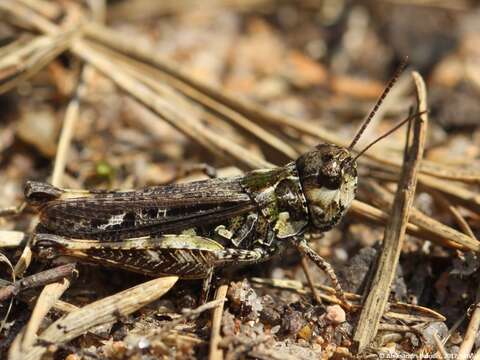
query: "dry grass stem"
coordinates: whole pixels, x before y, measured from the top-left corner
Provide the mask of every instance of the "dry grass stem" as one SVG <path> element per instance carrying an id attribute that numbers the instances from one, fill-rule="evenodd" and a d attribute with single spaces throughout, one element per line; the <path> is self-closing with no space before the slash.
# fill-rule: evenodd
<path id="1" fill-rule="evenodd" d="M 466 220 L 457 207 L 453 206 L 448 200 L 445 196 L 438 192 L 436 192 L 434 197 L 437 202 L 443 207 L 452 214 L 453 217 L 462 231 L 473 239 L 478 240 L 472 229 Z"/>
<path id="2" fill-rule="evenodd" d="M 48 19 L 53 21 L 61 15 L 62 11 L 60 7 L 56 4 L 50 1 L 40 0 L 17 0 L 22 3 L 26 6 L 39 13 L 43 16 L 48 18 Z"/>
<path id="3" fill-rule="evenodd" d="M 113 52 L 109 55 L 116 63 L 120 62 L 130 67 L 133 76 L 152 87 L 158 86 L 161 83 L 166 83 L 185 96 L 201 105 L 214 116 L 218 115 L 226 120 L 242 129 L 259 141 L 268 145 L 288 158 L 296 158 L 299 154 L 295 149 L 267 130 L 253 122 L 246 117 L 218 101 L 206 95 L 200 91 L 186 83 L 172 76 L 153 67 L 127 57 L 117 52 Z"/>
<path id="4" fill-rule="evenodd" d="M 480 252 L 480 242 L 474 237 L 472 232 L 467 232 L 467 235 L 456 230 L 430 217 L 413 207 L 412 207 L 409 219 L 410 223 L 429 233 L 427 236 L 421 236 L 424 238 L 435 242 L 442 246 L 451 247 L 458 249 Z M 371 196 L 371 200 L 378 206 L 382 208 L 388 208 L 393 202 L 393 195 L 388 191 L 372 180 L 368 180 L 361 184 L 367 187 Z"/>
<path id="5" fill-rule="evenodd" d="M 66 168 L 68 154 L 68 150 L 70 146 L 73 135 L 74 128 L 78 118 L 80 103 L 79 96 L 81 85 L 77 89 L 77 93 L 71 100 L 67 107 L 65 116 L 59 140 L 55 159 L 53 172 L 51 181 L 52 185 L 60 187 L 62 186 L 62 178 Z"/>
<path id="6" fill-rule="evenodd" d="M 407 233 L 414 236 L 428 240 L 430 240 L 450 248 L 461 249 L 478 249 L 478 244 L 470 239 L 471 238 L 457 231 L 450 227 L 444 225 L 440 227 L 433 224 L 431 218 L 427 221 L 421 221 L 422 219 L 418 217 L 416 225 L 410 222 L 407 225 Z M 389 217 L 387 213 L 377 208 L 366 203 L 355 200 L 354 201 L 350 210 L 358 218 L 382 225 L 386 224 Z"/>
<path id="7" fill-rule="evenodd" d="M 225 303 L 226 299 L 226 298 L 213 300 L 201 305 L 194 309 L 182 309 L 182 315 L 178 318 L 171 321 L 160 329 L 160 330 L 151 336 L 154 337 L 158 335 L 163 336 L 167 335 L 168 331 L 172 330 L 179 324 L 187 320 L 190 320 L 198 316 L 204 312 L 210 310 L 214 309 L 221 305 Z"/>
<path id="8" fill-rule="evenodd" d="M 221 327 L 221 323 L 223 315 L 224 303 L 228 289 L 228 284 L 223 284 L 218 287 L 215 296 L 215 300 L 223 300 L 218 305 L 213 311 L 212 315 L 212 319 L 211 334 L 209 348 L 209 360 L 223 360 L 223 351 L 219 348 L 219 344 L 221 339 L 220 331 Z"/>
<path id="9" fill-rule="evenodd" d="M 21 279 L 9 285 L 0 288 L 0 302 L 11 297 L 16 295 L 22 291 L 54 282 L 59 281 L 64 277 L 68 277 L 72 276 L 75 271 L 76 267 L 75 263 L 69 263 L 71 264 L 62 265 L 55 268 L 44 271 Z"/>
<path id="10" fill-rule="evenodd" d="M 469 360 L 478 332 L 480 328 L 480 306 L 479 302 L 480 298 L 480 289 L 477 291 L 476 302 L 473 307 L 473 312 L 462 342 L 459 349 L 457 356 L 458 360 Z"/>
<path id="11" fill-rule="evenodd" d="M 61 313 L 69 313 L 79 309 L 79 307 L 61 300 L 57 300 L 53 306 L 53 309 L 60 312 Z"/>
<path id="12" fill-rule="evenodd" d="M 53 323 L 39 335 L 38 339 L 48 343 L 59 344 L 69 341 L 83 334 L 93 327 L 115 321 L 120 317 L 127 316 L 164 295 L 177 281 L 179 277 L 173 276 L 154 279 L 87 305 L 62 317 Z M 34 345 L 26 352 L 17 357 L 10 352 L 10 359 L 35 360 L 39 360 L 48 349 L 43 345 Z"/>
<path id="13" fill-rule="evenodd" d="M 32 257 L 32 252 L 28 243 L 25 246 L 19 259 L 15 265 L 15 272 L 16 276 L 21 277 L 27 269 L 29 267 Z M 32 224 L 36 223 L 36 219 L 32 219 Z"/>
<path id="14" fill-rule="evenodd" d="M 399 302 L 390 302 L 385 317 L 397 319 L 403 321 L 416 322 L 421 323 L 433 321 L 445 321 L 445 317 L 437 312 L 422 306 Z M 300 294 L 307 294 L 311 289 L 300 282 L 295 280 L 283 279 L 275 279 L 254 277 L 249 280 L 255 284 L 293 291 Z M 323 302 L 335 304 L 342 304 L 335 295 L 336 293 L 334 288 L 321 284 L 315 282 L 314 286 Z M 355 305 L 359 304 L 358 307 L 361 308 L 360 303 L 362 299 L 361 295 L 346 292 L 345 295 L 347 299 Z"/>
<path id="15" fill-rule="evenodd" d="M 65 33 L 55 36 L 39 36 L 7 56 L 3 57 L 0 64 L 0 94 L 4 93 L 15 87 L 20 83 L 28 79 L 34 75 L 46 65 L 68 48 L 72 33 Z"/>
<path id="16" fill-rule="evenodd" d="M 437 348 L 438 354 L 440 359 L 444 360 L 448 359 L 448 355 L 446 351 L 442 342 L 436 333 L 432 335 L 435 342 L 435 344 Z"/>
<path id="17" fill-rule="evenodd" d="M 429 175 L 419 175 L 419 184 L 423 190 L 428 192 L 432 189 L 443 194 L 454 203 L 465 207 L 475 212 L 480 212 L 480 197 L 477 193 L 466 188 L 456 183 L 437 178 Z"/>
<path id="18" fill-rule="evenodd" d="M 24 354 L 29 351 L 35 342 L 38 330 L 40 327 L 46 315 L 61 296 L 68 288 L 70 285 L 70 279 L 64 278 L 58 282 L 47 285 L 44 287 L 38 298 L 27 325 L 16 337 L 9 353 L 9 360 L 24 359 Z"/>
<path id="19" fill-rule="evenodd" d="M 17 1 L 11 0 L 0 2 L 0 10 L 2 10 L 9 15 L 19 19 L 35 29 L 48 34 L 53 34 L 57 33 L 58 27 L 43 16 L 35 11 Z"/>
<path id="20" fill-rule="evenodd" d="M 121 88 L 130 94 L 138 101 L 161 117 L 161 118 L 193 139 L 208 148 L 213 144 L 219 148 L 231 157 L 246 166 L 263 168 L 272 166 L 268 162 L 259 158 L 237 144 L 216 134 L 209 130 L 192 117 L 171 104 L 144 85 L 117 68 L 113 63 L 90 48 L 83 43 L 78 42 L 73 45 L 73 49 L 76 53 L 95 67 L 111 79 Z"/>
<path id="21" fill-rule="evenodd" d="M 404 169 L 400 178 L 390 219 L 385 230 L 383 243 L 376 270 L 355 331 L 354 338 L 359 352 L 363 351 L 376 335 L 380 321 L 388 301 L 390 289 L 398 262 L 407 226 L 408 219 L 416 188 L 418 166 L 423 155 L 426 135 L 427 114 L 425 113 L 415 119 L 412 145 L 406 144 L 409 148 L 404 164 Z M 414 72 L 412 74 L 417 90 L 418 109 L 421 113 L 427 109 L 425 85 L 420 75 Z"/>
<path id="22" fill-rule="evenodd" d="M 5 248 L 17 248 L 23 245 L 27 239 L 26 240 L 26 235 L 25 233 L 20 231 L 15 231 L 4 230 L 0 231 L 0 249 Z"/>

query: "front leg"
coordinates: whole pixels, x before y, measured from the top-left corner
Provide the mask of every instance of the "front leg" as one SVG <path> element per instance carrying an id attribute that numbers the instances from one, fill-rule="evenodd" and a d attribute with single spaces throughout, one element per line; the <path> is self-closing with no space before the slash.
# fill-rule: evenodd
<path id="1" fill-rule="evenodd" d="M 303 238 L 294 238 L 292 242 L 302 255 L 306 256 L 325 272 L 331 280 L 336 292 L 336 296 L 342 301 L 342 305 L 348 310 L 351 310 L 353 306 L 347 299 L 343 290 L 340 284 L 333 268 L 325 259 L 316 253 L 313 249 L 309 247 L 305 239 Z"/>

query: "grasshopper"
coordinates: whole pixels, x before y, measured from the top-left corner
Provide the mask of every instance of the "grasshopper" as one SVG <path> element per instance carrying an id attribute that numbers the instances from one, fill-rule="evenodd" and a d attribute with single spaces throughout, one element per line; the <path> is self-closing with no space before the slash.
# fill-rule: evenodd
<path id="1" fill-rule="evenodd" d="M 220 178 L 127 191 L 70 190 L 58 188 L 46 183 L 30 181 L 26 184 L 25 193 L 26 203 L 38 211 L 40 220 L 33 237 L 32 250 L 43 259 L 65 256 L 154 276 L 175 275 L 188 279 L 204 279 L 203 294 L 207 293 L 214 269 L 231 265 L 251 264 L 265 261 L 278 254 L 288 245 L 293 245 L 328 274 L 342 303 L 348 308 L 348 302 L 331 266 L 309 246 L 303 234 L 308 231 L 325 232 L 337 224 L 342 218 L 354 199 L 357 186 L 357 158 L 381 137 L 354 156 L 352 149 L 402 70 L 401 67 L 392 78 L 364 123 L 348 148 L 324 143 L 282 167 L 255 170 L 238 177 Z"/>

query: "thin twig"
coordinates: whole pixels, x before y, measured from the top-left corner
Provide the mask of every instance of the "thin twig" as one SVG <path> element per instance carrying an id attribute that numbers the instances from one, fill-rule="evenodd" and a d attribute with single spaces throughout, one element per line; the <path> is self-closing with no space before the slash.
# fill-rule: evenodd
<path id="1" fill-rule="evenodd" d="M 0 1 L 0 9 L 6 12 L 6 13 L 23 21 L 44 33 L 51 34 L 57 33 L 57 26 L 49 21 L 48 19 L 42 16 L 38 13 L 20 3 L 13 1 Z"/>
<path id="2" fill-rule="evenodd" d="M 480 360 L 480 349 L 477 349 L 477 350 L 474 355 L 473 354 L 472 360 Z"/>
<path id="3" fill-rule="evenodd" d="M 479 245 L 469 237 L 443 224 L 440 226 L 433 226 L 432 222 L 436 222 L 433 218 L 427 217 L 429 219 L 423 222 L 421 218 L 417 218 L 418 223 L 414 224 L 410 221 L 407 225 L 407 234 L 409 234 L 423 239 L 437 242 L 443 246 L 446 246 L 451 248 L 477 251 Z M 349 212 L 355 215 L 359 219 L 370 221 L 374 223 L 382 225 L 386 224 L 389 218 L 388 213 L 364 202 L 354 200 Z"/>
<path id="4" fill-rule="evenodd" d="M 113 295 L 89 304 L 77 310 L 65 315 L 53 323 L 39 335 L 39 340 L 43 340 L 52 343 L 63 343 L 73 339 L 81 335 L 96 326 L 114 321 L 123 316 L 127 316 L 148 304 L 156 300 L 172 288 L 178 279 L 175 275 L 151 280 Z M 25 360 L 39 360 L 47 350 L 44 345 L 36 345 L 29 349 L 27 353 L 22 354 L 14 353 L 20 357 L 9 357 L 14 360 L 20 359 Z M 12 348 L 9 355 L 12 356 Z"/>
<path id="5" fill-rule="evenodd" d="M 419 184 L 421 188 L 428 192 L 432 189 L 440 192 L 446 196 L 457 204 L 461 205 L 475 212 L 480 212 L 480 197 L 477 193 L 455 183 L 438 178 L 428 175 L 421 174 L 419 177 Z"/>
<path id="6" fill-rule="evenodd" d="M 386 317 L 404 322 L 408 321 L 409 322 L 415 321 L 421 323 L 436 321 L 442 322 L 446 320 L 444 316 L 428 308 L 422 306 L 399 302 L 390 302 L 388 308 L 389 309 L 385 314 Z M 301 294 L 306 294 L 310 288 L 298 281 L 294 280 L 263 278 L 253 277 L 248 280 L 255 284 L 271 286 L 277 288 L 289 290 Z M 314 285 L 319 292 L 322 301 L 335 304 L 342 304 L 335 295 L 336 291 L 334 288 L 322 284 L 316 283 Z M 362 299 L 361 295 L 350 293 L 345 293 L 346 298 L 355 305 L 359 303 Z"/>
<path id="7" fill-rule="evenodd" d="M 39 296 L 26 327 L 17 337 L 14 341 L 19 341 L 20 353 L 14 354 L 22 358 L 22 353 L 28 351 L 35 342 L 38 330 L 40 327 L 45 317 L 52 307 L 60 297 L 68 288 L 70 285 L 70 280 L 64 277 L 62 280 L 45 286 Z"/>
<path id="8" fill-rule="evenodd" d="M 161 339 L 167 336 L 169 331 L 172 330 L 178 325 L 185 321 L 194 319 L 206 311 L 217 308 L 220 305 L 224 303 L 226 299 L 217 299 L 219 300 L 214 300 L 201 305 L 194 309 L 182 309 L 182 315 L 179 317 L 169 321 L 168 323 L 164 325 L 157 331 L 156 331 L 151 335 L 149 335 L 149 338 L 154 338 L 160 336 Z"/>
<path id="9" fill-rule="evenodd" d="M 457 357 L 460 360 L 465 360 L 469 359 L 469 355 L 470 355 L 473 348 L 478 331 L 480 327 L 480 287 L 477 291 L 473 313 L 471 317 L 462 343 L 460 346 Z"/>
<path id="10" fill-rule="evenodd" d="M 28 240 L 28 236 L 24 232 L 18 231 L 0 230 L 0 249 L 3 248 L 17 248 L 23 244 Z"/>
<path id="11" fill-rule="evenodd" d="M 449 200 L 442 194 L 436 190 L 435 194 L 434 199 L 438 201 L 440 205 L 449 211 L 457 222 L 458 226 L 462 229 L 464 233 L 469 235 L 473 239 L 477 240 L 476 236 L 468 223 L 456 206 L 453 206 Z"/>
<path id="12" fill-rule="evenodd" d="M 49 1 L 41 0 L 18 0 L 26 6 L 46 17 L 51 20 L 55 20 L 62 12 L 61 7 L 57 4 Z"/>
<path id="13" fill-rule="evenodd" d="M 188 84 L 181 81 L 151 66 L 128 57 L 114 50 L 110 50 L 110 57 L 115 63 L 119 63 L 130 68 L 132 75 L 141 81 L 146 82 L 151 86 L 155 84 L 167 84 L 179 92 L 203 106 L 210 113 L 215 116 L 219 115 L 256 138 L 284 155 L 288 158 L 296 158 L 299 154 L 295 149 L 264 128 L 258 125 L 246 117 L 218 101 L 206 95 Z"/>
<path id="14" fill-rule="evenodd" d="M 223 350 L 219 349 L 219 345 L 221 338 L 220 332 L 221 326 L 221 321 L 223 316 L 224 302 L 222 301 L 213 311 L 212 318 L 212 322 L 210 342 L 209 351 L 209 360 L 223 360 Z M 225 300 L 228 289 L 228 284 L 221 284 L 216 292 L 215 300 Z"/>
<path id="15" fill-rule="evenodd" d="M 21 204 L 17 206 L 13 206 L 1 209 L 0 210 L 0 217 L 5 217 L 14 216 L 19 214 L 22 213 L 26 206 L 26 202 L 22 202 Z"/>
<path id="16" fill-rule="evenodd" d="M 102 55 L 92 47 L 83 42 L 78 41 L 73 44 L 72 49 L 75 53 L 90 63 L 116 83 L 121 88 L 126 91 L 142 104 L 153 111 L 163 119 L 184 133 L 189 135 L 189 137 L 207 147 L 211 147 L 214 144 L 231 157 L 249 167 L 267 168 L 273 166 L 266 161 L 253 154 L 241 146 L 230 140 L 222 137 L 208 129 L 189 114 L 174 106 L 158 95 L 149 88 L 126 73 L 106 57 Z"/>
<path id="17" fill-rule="evenodd" d="M 71 100 L 67 107 L 58 145 L 56 154 L 51 182 L 55 186 L 62 186 L 62 178 L 65 171 L 68 154 L 68 150 L 72 139 L 74 127 L 79 115 L 79 94 L 81 87 L 80 84 L 77 88 L 77 92 Z"/>
<path id="18" fill-rule="evenodd" d="M 68 264 L 62 265 L 55 268 L 44 271 L 21 279 L 7 286 L 0 288 L 0 302 L 5 300 L 11 297 L 16 295 L 22 291 L 36 287 L 45 285 L 54 282 L 58 281 L 65 277 L 70 277 L 75 271 L 76 267 L 76 263 L 70 263 Z"/>
<path id="19" fill-rule="evenodd" d="M 365 301 L 354 337 L 359 352 L 363 351 L 376 335 L 381 317 L 383 316 L 390 292 L 390 288 L 393 281 L 405 235 L 410 209 L 412 205 L 416 187 L 418 166 L 423 155 L 426 135 L 427 114 L 424 113 L 415 119 L 413 143 L 408 152 L 408 156 L 404 161 L 404 169 L 400 178 L 390 219 L 385 231 L 382 249 L 378 261 L 376 272 L 373 278 L 370 291 Z M 420 75 L 414 72 L 412 74 L 417 90 L 417 96 L 419 112 L 427 110 L 425 85 Z"/>
<path id="20" fill-rule="evenodd" d="M 74 33 L 75 32 L 67 32 L 58 35 L 40 36 L 34 39 L 20 48 L 15 52 L 3 58 L 0 68 L 0 94 L 4 93 L 13 88 L 23 81 L 31 77 L 67 49 Z"/>
<path id="21" fill-rule="evenodd" d="M 12 279 L 12 282 L 15 282 L 16 280 L 15 272 L 12 264 L 8 258 L 1 252 L 0 253 L 0 263 L 3 263 L 7 265 L 10 271 L 10 275 Z M 9 304 L 3 318 L 0 322 L 0 331 L 3 331 L 4 328 L 9 316 L 13 303 L 13 298 L 9 303 Z"/>
<path id="22" fill-rule="evenodd" d="M 434 341 L 437 348 L 439 357 L 441 360 L 445 360 L 449 358 L 447 353 L 442 342 L 438 336 L 437 333 L 434 333 L 433 336 Z"/>
<path id="23" fill-rule="evenodd" d="M 431 233 L 432 236 L 426 237 L 424 238 L 434 241 L 440 245 L 452 247 L 456 249 L 469 250 L 478 252 L 480 249 L 480 242 L 474 237 L 472 232 L 467 232 L 467 235 L 452 228 L 428 216 L 417 209 L 412 207 L 409 219 L 409 222 Z M 373 180 L 368 179 L 361 184 L 368 189 L 369 197 L 373 202 L 373 203 L 381 208 L 386 208 L 390 207 L 394 199 L 392 194 Z"/>

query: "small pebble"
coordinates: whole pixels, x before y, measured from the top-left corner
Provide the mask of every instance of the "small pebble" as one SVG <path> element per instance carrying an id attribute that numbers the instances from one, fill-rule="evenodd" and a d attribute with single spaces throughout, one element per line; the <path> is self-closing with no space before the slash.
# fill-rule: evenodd
<path id="1" fill-rule="evenodd" d="M 70 354 L 64 358 L 66 359 L 64 360 L 79 360 L 81 359 L 78 355 L 74 354 Z"/>
<path id="2" fill-rule="evenodd" d="M 325 315 L 325 319 L 333 324 L 338 324 L 342 323 L 346 321 L 346 315 L 344 310 L 338 305 L 327 306 L 327 311 Z"/>
<path id="3" fill-rule="evenodd" d="M 422 333 L 426 340 L 427 344 L 434 345 L 436 344 L 434 339 L 433 337 L 435 333 L 440 339 L 442 339 L 446 337 L 448 333 L 448 329 L 444 322 L 432 322 L 424 329 Z"/>
<path id="4" fill-rule="evenodd" d="M 312 335 L 312 330 L 309 324 L 306 324 L 305 326 L 301 328 L 299 332 L 297 334 L 298 337 L 307 341 L 310 340 L 310 339 Z"/>

